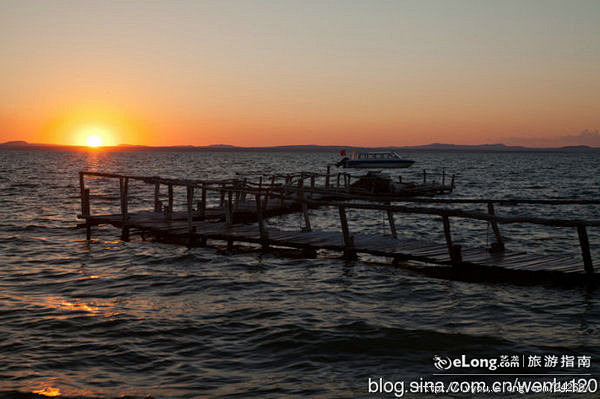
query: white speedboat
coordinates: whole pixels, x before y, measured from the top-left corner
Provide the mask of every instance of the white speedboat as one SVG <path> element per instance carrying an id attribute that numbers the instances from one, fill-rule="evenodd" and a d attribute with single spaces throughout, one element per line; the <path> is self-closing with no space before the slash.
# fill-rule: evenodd
<path id="1" fill-rule="evenodd" d="M 394 151 L 376 152 L 360 152 L 354 151 L 350 157 L 345 157 L 335 165 L 347 168 L 406 168 L 411 166 L 416 161 L 403 159 Z M 342 151 L 340 155 L 345 156 L 345 151 Z"/>

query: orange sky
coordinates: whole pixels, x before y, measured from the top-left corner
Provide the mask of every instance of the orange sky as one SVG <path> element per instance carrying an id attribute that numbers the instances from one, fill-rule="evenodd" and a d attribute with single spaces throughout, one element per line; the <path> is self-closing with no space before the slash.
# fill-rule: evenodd
<path id="1" fill-rule="evenodd" d="M 4 58 L 0 68 L 0 142 L 13 140 L 65 144 L 84 144 L 88 135 L 101 135 L 105 144 L 182 145 L 230 144 L 244 146 L 297 144 L 384 145 L 415 145 L 439 142 L 462 144 L 503 143 L 533 145 L 600 144 L 597 130 L 600 126 L 600 4 L 595 1 L 465 1 L 363 2 L 359 1 L 301 2 L 234 1 L 226 2 L 167 1 L 117 2 L 81 1 L 25 2 L 10 0 L 0 3 L 0 46 Z"/>

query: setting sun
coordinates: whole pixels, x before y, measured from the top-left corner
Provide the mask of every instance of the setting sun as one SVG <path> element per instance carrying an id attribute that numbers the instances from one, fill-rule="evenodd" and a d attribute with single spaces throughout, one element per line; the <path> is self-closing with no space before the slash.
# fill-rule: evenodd
<path id="1" fill-rule="evenodd" d="M 91 148 L 95 148 L 114 145 L 115 135 L 114 131 L 111 129 L 102 125 L 92 124 L 94 125 L 86 124 L 75 129 L 75 133 L 79 138 L 75 141 L 83 145 Z"/>
<path id="2" fill-rule="evenodd" d="M 103 142 L 101 137 L 97 135 L 91 135 L 87 137 L 86 141 L 86 145 L 90 147 L 101 147 Z"/>

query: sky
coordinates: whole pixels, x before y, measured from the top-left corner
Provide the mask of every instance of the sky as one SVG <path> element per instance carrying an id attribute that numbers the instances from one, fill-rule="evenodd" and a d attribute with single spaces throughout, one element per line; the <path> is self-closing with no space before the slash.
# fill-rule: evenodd
<path id="1" fill-rule="evenodd" d="M 531 146 L 600 145 L 600 1 L 509 0 L 379 1 L 199 1 L 49 1 L 1 0 L 0 11 L 0 142 L 18 140 L 38 143 L 85 144 L 90 136 L 101 137 L 102 144 L 173 145 L 229 144 L 243 146 L 302 144 L 382 146 L 439 143 L 471 144 L 500 143 Z"/>

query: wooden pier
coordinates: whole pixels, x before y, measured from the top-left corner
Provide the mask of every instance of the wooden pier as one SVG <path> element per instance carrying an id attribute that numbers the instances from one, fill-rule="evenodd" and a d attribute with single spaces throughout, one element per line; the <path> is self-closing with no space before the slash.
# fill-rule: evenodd
<path id="1" fill-rule="evenodd" d="M 600 200 L 513 200 L 410 198 L 400 199 L 406 205 L 392 205 L 398 198 L 352 194 L 348 192 L 349 178 L 344 178 L 346 183 L 330 184 L 332 176 L 306 173 L 220 180 L 186 180 L 92 172 L 80 172 L 81 217 L 89 240 L 92 226 L 106 224 L 120 228 L 122 240 L 128 240 L 131 232 L 139 232 L 143 238 L 152 237 L 158 240 L 192 246 L 206 246 L 211 240 L 223 241 L 231 249 L 235 243 L 257 244 L 264 249 L 278 247 L 302 249 L 302 256 L 314 257 L 319 250 L 337 251 L 346 258 L 355 259 L 360 253 L 390 258 L 394 264 L 428 273 L 460 278 L 506 277 L 512 279 L 599 282 L 598 275 L 594 270 L 587 229 L 600 227 L 600 220 L 571 220 L 497 215 L 494 205 L 515 206 L 519 204 L 540 205 L 598 205 Z M 537 255 L 507 248 L 499 225 L 516 223 L 570 228 L 579 241 L 582 256 Z M 439 217 L 445 240 L 441 243 L 407 238 L 396 226 L 395 219 L 396 214 L 407 214 Z M 494 240 L 489 247 L 465 247 L 455 244 L 450 221 L 457 218 L 480 221 L 491 226 Z M 92 214 L 90 189 L 86 184 L 86 178 L 103 179 L 104 183 L 118 180 L 120 209 L 116 213 Z M 379 211 L 386 215 L 389 232 L 385 235 L 350 231 L 347 210 Z M 312 229 L 310 209 L 335 208 L 340 228 L 336 231 Z M 146 208 L 138 202 L 138 210 L 129 211 L 131 199 L 128 188 L 131 180 L 153 186 L 153 197 Z M 302 223 L 294 232 L 266 225 L 270 217 L 293 213 L 301 214 Z M 476 212 L 446 207 L 453 204 L 476 204 L 486 207 L 487 212 Z M 174 211 L 175 188 L 185 191 L 182 210 Z M 166 186 L 166 193 L 160 191 Z M 446 205 L 441 208 L 432 205 Z"/>

